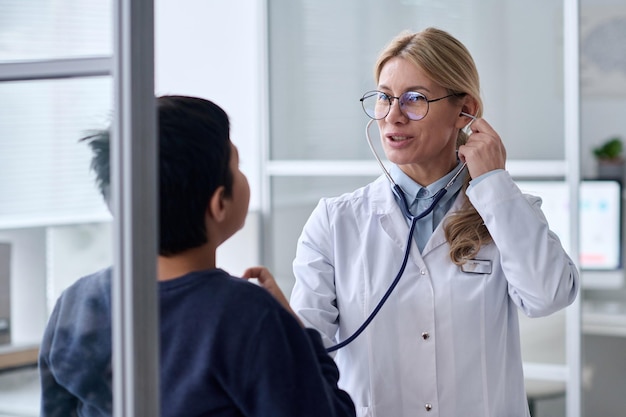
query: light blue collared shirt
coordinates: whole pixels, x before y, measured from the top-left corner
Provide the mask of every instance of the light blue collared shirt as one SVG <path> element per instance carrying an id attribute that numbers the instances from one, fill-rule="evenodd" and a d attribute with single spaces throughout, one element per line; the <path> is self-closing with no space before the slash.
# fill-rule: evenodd
<path id="1" fill-rule="evenodd" d="M 396 165 L 390 166 L 390 175 L 402 190 L 409 205 L 409 211 L 414 215 L 418 215 L 424 212 L 430 205 L 435 194 L 447 184 L 460 168 L 462 164 L 460 161 L 455 168 L 443 177 L 431 184 L 425 187 L 419 185 L 406 174 Z M 431 213 L 417 221 L 414 237 L 421 253 L 427 242 L 435 229 L 439 224 L 450 208 L 458 195 L 468 174 L 466 170 L 456 179 Z M 398 204 L 404 204 L 397 196 L 396 200 Z"/>

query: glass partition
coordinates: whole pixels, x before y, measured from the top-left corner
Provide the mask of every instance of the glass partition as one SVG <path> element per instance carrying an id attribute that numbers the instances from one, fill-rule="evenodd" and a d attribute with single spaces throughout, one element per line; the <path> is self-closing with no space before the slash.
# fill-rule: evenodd
<path id="1" fill-rule="evenodd" d="M 272 160 L 325 160 L 370 159 L 369 149 L 365 145 L 362 132 L 367 120 L 358 101 L 363 93 L 374 88 L 373 67 L 378 53 L 394 35 L 405 29 L 417 30 L 430 26 L 443 28 L 462 40 L 473 55 L 480 73 L 485 107 L 485 117 L 498 131 L 507 146 L 509 159 L 528 160 L 564 160 L 564 155 L 562 0 L 551 0 L 539 3 L 488 0 L 435 2 L 398 0 L 388 2 L 351 0 L 341 2 L 269 0 L 270 124 L 271 135 L 270 156 Z"/>
<path id="2" fill-rule="evenodd" d="M 616 138 L 623 143 L 626 138 L 623 111 L 626 106 L 626 24 L 626 5 L 623 1 L 600 0 L 581 0 L 580 5 L 580 100 L 581 160 L 583 177 L 603 180 L 615 179 L 624 184 L 626 180 L 622 151 L 618 159 L 606 164 L 612 172 L 604 172 L 604 162 L 594 156 L 594 149 Z M 583 397 L 583 415 L 621 415 L 626 409 L 626 362 L 623 355 L 626 350 L 626 286 L 624 274 L 624 248 L 622 244 L 620 267 L 611 274 L 607 271 L 592 271 L 583 275 L 585 287 L 583 291 L 583 349 L 582 353 L 583 375 L 582 387 Z M 617 232 L 623 243 L 625 228 L 611 227 L 605 215 L 590 226 L 603 241 Z M 624 195 L 622 189 L 621 198 L 623 208 Z"/>
<path id="3" fill-rule="evenodd" d="M 79 1 L 69 0 L 4 0 L 0 6 L 0 62 L 32 60 L 72 58 L 78 57 L 112 55 L 112 50 L 112 0 L 83 0 Z"/>
<path id="4" fill-rule="evenodd" d="M 102 75 L 109 73 L 109 66 L 105 59 L 90 61 L 83 58 L 108 56 L 112 53 L 112 2 L 108 0 L 88 0 L 79 2 L 68 0 L 7 0 L 0 3 L 0 193 L 0 313 L 0 416 L 38 416 L 40 393 L 37 360 L 41 338 L 51 310 L 59 294 L 69 285 L 84 275 L 111 263 L 110 215 L 97 190 L 90 167 L 91 153 L 87 145 L 78 141 L 91 130 L 106 127 L 111 120 L 113 80 L 107 76 L 75 78 L 85 68 Z M 66 58 L 75 58 L 69 66 Z"/>
<path id="5" fill-rule="evenodd" d="M 78 141 L 92 130 L 106 127 L 110 121 L 112 83 L 110 77 L 8 82 L 0 83 L 1 110 L 0 115 L 0 191 L 4 197 L 0 201 L 0 241 L 8 250 L 0 260 L 0 269 L 6 269 L 8 275 L 0 275 L 0 287 L 10 295 L 1 301 L 10 305 L 6 337 L 0 347 L 0 414 L 32 416 L 39 415 L 39 384 L 36 367 L 39 344 L 52 307 L 62 291 L 79 278 L 111 263 L 110 214 L 98 191 L 90 168 L 91 152 L 87 144 Z"/>
<path id="6" fill-rule="evenodd" d="M 0 227 L 37 226 L 108 219 L 109 214 L 94 184 L 94 178 L 89 166 L 91 155 L 90 147 L 78 141 L 93 130 L 107 127 L 111 117 L 112 86 L 110 77 L 12 82 L 0 83 L 0 94 L 4 106 L 0 114 L 0 191 L 4 196 L 0 202 Z"/>

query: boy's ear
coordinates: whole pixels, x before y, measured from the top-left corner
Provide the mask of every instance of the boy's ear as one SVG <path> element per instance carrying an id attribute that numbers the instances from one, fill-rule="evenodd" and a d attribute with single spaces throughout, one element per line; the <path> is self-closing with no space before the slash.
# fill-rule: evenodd
<path id="1" fill-rule="evenodd" d="M 208 215 L 212 218 L 218 223 L 224 220 L 226 216 L 226 207 L 227 205 L 225 199 L 225 187 L 220 185 L 216 190 L 211 197 L 207 209 Z"/>

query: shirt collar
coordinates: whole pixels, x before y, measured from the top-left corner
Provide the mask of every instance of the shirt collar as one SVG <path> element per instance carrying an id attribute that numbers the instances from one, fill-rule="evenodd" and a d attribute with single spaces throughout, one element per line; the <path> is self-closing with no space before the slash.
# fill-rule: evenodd
<path id="1" fill-rule="evenodd" d="M 390 168 L 390 175 L 403 192 L 409 204 L 419 199 L 428 198 L 433 196 L 448 183 L 461 167 L 462 163 L 459 161 L 457 165 L 447 174 L 433 183 L 424 187 L 418 184 L 405 173 L 394 163 Z M 464 182 L 467 171 L 460 175 L 450 187 L 446 193 L 446 197 L 450 197 L 457 194 Z"/>

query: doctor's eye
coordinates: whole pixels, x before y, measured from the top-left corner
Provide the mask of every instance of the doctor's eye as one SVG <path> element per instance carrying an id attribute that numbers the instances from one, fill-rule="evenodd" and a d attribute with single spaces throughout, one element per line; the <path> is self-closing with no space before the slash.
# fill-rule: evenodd
<path id="1" fill-rule="evenodd" d="M 381 92 L 379 92 L 378 91 L 377 96 L 378 101 L 381 101 L 390 102 L 391 99 L 390 96 L 385 93 Z"/>
<path id="2" fill-rule="evenodd" d="M 413 104 L 425 102 L 427 101 L 426 97 L 422 94 L 417 92 L 415 92 L 409 91 L 411 92 L 407 92 L 402 95 L 402 102 L 408 104 Z"/>

